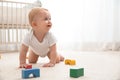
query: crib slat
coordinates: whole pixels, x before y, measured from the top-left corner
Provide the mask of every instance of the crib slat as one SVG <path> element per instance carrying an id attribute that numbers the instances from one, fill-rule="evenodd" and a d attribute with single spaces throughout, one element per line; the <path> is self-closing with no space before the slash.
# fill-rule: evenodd
<path id="1" fill-rule="evenodd" d="M 36 6 L 40 6 L 42 4 L 34 3 L 19 2 L 9 1 L 0 1 L 0 38 L 1 36 L 0 41 L 0 52 L 16 51 L 20 50 L 19 49 L 18 47 L 21 42 L 23 38 L 23 37 L 30 28 L 30 26 L 28 20 L 28 13 L 31 8 Z"/>

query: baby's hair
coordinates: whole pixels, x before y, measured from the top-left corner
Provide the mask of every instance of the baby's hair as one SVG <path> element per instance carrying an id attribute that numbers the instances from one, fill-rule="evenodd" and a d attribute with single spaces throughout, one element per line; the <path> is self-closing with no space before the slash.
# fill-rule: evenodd
<path id="1" fill-rule="evenodd" d="M 40 7 L 34 7 L 36 8 L 32 8 L 31 11 L 30 11 L 28 16 L 30 25 L 32 26 L 32 22 L 36 16 L 44 10 L 49 11 L 47 9 Z"/>

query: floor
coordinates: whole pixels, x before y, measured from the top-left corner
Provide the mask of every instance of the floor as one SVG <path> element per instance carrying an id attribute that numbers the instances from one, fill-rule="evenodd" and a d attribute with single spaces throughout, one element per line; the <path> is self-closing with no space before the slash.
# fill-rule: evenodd
<path id="1" fill-rule="evenodd" d="M 65 65 L 64 62 L 62 62 L 58 64 L 55 65 L 55 67 L 50 67 L 46 68 L 42 67 L 43 64 L 49 61 L 47 57 L 43 58 L 39 58 L 39 60 L 37 64 L 32 64 L 34 68 L 39 68 L 40 70 L 40 77 L 36 78 L 32 78 L 26 79 L 25 80 L 120 80 L 120 52 L 89 52 L 71 51 L 61 51 L 62 55 L 64 55 L 66 59 L 72 59 L 76 60 L 76 65 L 72 66 L 68 65 Z M 23 80 L 21 76 L 21 69 L 18 68 L 19 58 L 19 53 L 3 53 L 5 54 L 1 54 L 0 65 L 0 80 Z M 84 76 L 77 78 L 71 78 L 69 75 L 69 69 L 72 68 L 84 68 Z"/>

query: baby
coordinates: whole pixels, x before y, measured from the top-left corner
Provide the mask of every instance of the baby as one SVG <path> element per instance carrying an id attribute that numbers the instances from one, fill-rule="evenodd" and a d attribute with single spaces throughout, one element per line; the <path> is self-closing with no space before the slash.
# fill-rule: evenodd
<path id="1" fill-rule="evenodd" d="M 28 59 L 29 63 L 36 63 L 40 55 L 41 58 L 42 57 L 48 56 L 49 60 L 50 61 L 42 66 L 45 67 L 53 67 L 56 63 L 60 63 L 59 62 L 64 60 L 64 57 L 57 53 L 56 42 L 56 40 L 54 36 L 48 31 L 51 29 L 52 25 L 51 20 L 51 16 L 48 10 L 44 8 L 38 7 L 34 8 L 29 12 L 29 22 L 31 26 L 32 30 L 27 34 L 23 41 L 21 45 L 19 58 L 20 62 L 20 66 L 18 67 L 22 68 L 26 67 L 28 64 L 26 62 L 26 57 L 28 50 L 29 52 L 29 54 Z"/>

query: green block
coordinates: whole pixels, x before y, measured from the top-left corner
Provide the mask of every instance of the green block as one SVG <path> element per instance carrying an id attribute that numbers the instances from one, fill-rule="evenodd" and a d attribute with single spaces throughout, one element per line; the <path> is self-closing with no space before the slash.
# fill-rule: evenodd
<path id="1" fill-rule="evenodd" d="M 70 69 L 70 77 L 79 78 L 77 77 L 84 76 L 84 68 L 80 68 L 76 69 Z"/>

